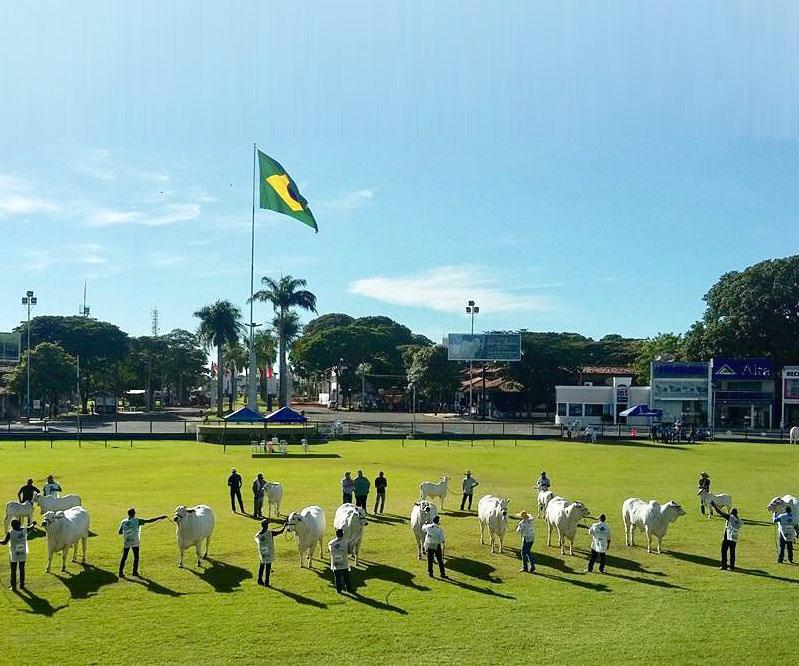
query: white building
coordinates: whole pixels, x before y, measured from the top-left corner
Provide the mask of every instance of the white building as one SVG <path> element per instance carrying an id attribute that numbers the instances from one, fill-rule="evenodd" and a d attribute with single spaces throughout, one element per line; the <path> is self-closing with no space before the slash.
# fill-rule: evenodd
<path id="1" fill-rule="evenodd" d="M 557 407 L 555 423 L 565 425 L 576 424 L 580 426 L 593 425 L 612 425 L 621 422 L 618 413 L 637 404 L 650 405 L 650 387 L 632 386 L 632 377 L 614 377 L 611 385 L 601 386 L 586 385 L 582 386 L 556 386 L 556 397 Z M 621 421 L 631 425 L 648 426 L 650 419 L 646 417 L 631 417 L 627 420 L 622 417 Z"/>

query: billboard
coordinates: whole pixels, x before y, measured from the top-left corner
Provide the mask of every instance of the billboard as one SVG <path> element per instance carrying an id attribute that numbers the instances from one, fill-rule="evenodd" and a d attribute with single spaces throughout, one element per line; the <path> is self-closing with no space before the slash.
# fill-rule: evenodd
<path id="1" fill-rule="evenodd" d="M 785 401 L 799 401 L 799 366 L 785 366 L 782 371 L 783 381 L 783 397 Z"/>
<path id="2" fill-rule="evenodd" d="M 450 333 L 448 337 L 448 360 L 453 361 L 519 361 L 521 357 L 521 334 L 454 334 Z"/>
<path id="3" fill-rule="evenodd" d="M 713 377 L 721 379 L 770 379 L 774 377 L 773 362 L 769 359 L 757 358 L 747 359 L 715 358 L 712 360 L 713 366 Z"/>
<path id="4" fill-rule="evenodd" d="M 0 365 L 15 365 L 20 361 L 21 335 L 18 333 L 14 333 L 0 332 Z"/>

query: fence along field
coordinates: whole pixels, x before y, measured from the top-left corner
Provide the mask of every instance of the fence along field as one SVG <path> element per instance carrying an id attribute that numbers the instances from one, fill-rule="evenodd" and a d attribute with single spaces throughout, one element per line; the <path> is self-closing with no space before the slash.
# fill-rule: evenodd
<path id="1" fill-rule="evenodd" d="M 632 663 L 696 662 L 721 663 L 735 645 L 735 661 L 774 662 L 794 654 L 792 641 L 780 640 L 782 622 L 791 617 L 799 583 L 799 568 L 775 564 L 774 530 L 764 506 L 775 495 L 798 492 L 783 470 L 796 468 L 799 449 L 777 445 L 713 444 L 682 448 L 534 441 L 519 445 L 459 440 L 457 444 L 367 440 L 317 445 L 309 457 L 252 459 L 248 447 L 227 447 L 189 442 L 100 442 L 78 449 L 76 442 L 37 443 L 24 450 L 16 441 L 0 444 L 0 491 L 9 500 L 30 475 L 38 483 L 54 472 L 66 491 L 80 493 L 92 519 L 87 568 L 69 563 L 69 574 L 44 575 L 45 539 L 39 532 L 31 543 L 28 568 L 29 597 L 3 592 L 5 657 L 11 662 L 58 658 L 68 663 L 103 663 L 134 659 L 143 662 L 220 662 L 260 655 L 291 661 L 378 660 L 412 664 L 428 660 L 432 648 L 438 661 L 571 663 L 587 657 Z M 386 518 L 369 521 L 361 552 L 366 564 L 353 574 L 359 596 L 343 599 L 335 595 L 326 563 L 314 560 L 314 571 L 298 569 L 295 543 L 279 536 L 272 591 L 256 586 L 255 520 L 229 512 L 225 479 L 234 465 L 245 476 L 245 492 L 258 471 L 284 484 L 284 512 L 319 503 L 330 521 L 340 499 L 339 480 L 344 471 L 362 469 L 371 479 L 382 469 L 389 480 Z M 545 546 L 545 526 L 536 520 L 536 576 L 519 574 L 518 544 L 510 530 L 502 556 L 479 546 L 477 516 L 458 512 L 460 479 L 467 468 L 481 481 L 476 493 L 511 497 L 509 511 L 534 510 L 534 480 L 546 468 L 556 493 L 585 502 L 593 516 L 605 511 L 614 536 L 606 576 L 583 574 L 589 540 L 584 528 L 577 532 L 575 558 Z M 144 518 L 173 511 L 176 505 L 212 505 L 218 518 L 209 560 L 202 569 L 178 570 L 174 524 L 164 522 L 145 526 L 142 539 L 142 582 L 115 581 L 121 542 L 116 530 L 130 505 Z M 421 480 L 437 480 L 443 473 L 453 477 L 454 489 L 443 514 L 450 582 L 428 579 L 407 520 Z M 680 501 L 688 513 L 670 527 L 661 556 L 625 548 L 620 514 L 622 500 L 631 496 Z M 731 493 L 746 522 L 738 549 L 738 574 L 716 570 L 723 522 L 700 515 L 695 481 L 702 470 L 711 473 L 714 491 Z M 0 557 L 0 579 L 7 584 L 8 562 Z M 35 636 L 59 636 L 57 649 L 47 640 L 30 640 Z"/>

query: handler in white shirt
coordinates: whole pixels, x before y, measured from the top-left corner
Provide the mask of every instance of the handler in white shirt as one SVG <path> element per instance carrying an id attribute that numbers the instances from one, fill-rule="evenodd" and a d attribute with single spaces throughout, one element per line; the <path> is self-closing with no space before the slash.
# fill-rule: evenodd
<path id="1" fill-rule="evenodd" d="M 334 572 L 335 585 L 338 594 L 342 594 L 345 587 L 348 593 L 354 593 L 349 576 L 350 565 L 349 564 L 348 548 L 349 542 L 344 537 L 344 533 L 342 529 L 337 529 L 335 533 L 337 537 L 329 542 L 328 547 L 330 555 L 330 569 Z"/>
<path id="2" fill-rule="evenodd" d="M 721 548 L 721 557 L 720 570 L 728 570 L 728 554 L 729 556 L 729 570 L 734 572 L 736 557 L 736 548 L 742 523 L 737 508 L 732 508 L 729 514 L 717 506 L 715 502 L 711 501 L 711 505 L 716 511 L 720 515 L 726 520 L 724 533 Z"/>
<path id="3" fill-rule="evenodd" d="M 531 550 L 535 540 L 535 530 L 532 517 L 525 510 L 520 513 L 521 519 L 516 528 L 516 532 L 521 535 L 521 554 L 523 565 L 519 572 L 528 572 L 528 562 L 529 564 L 529 573 L 535 572 L 535 561 Z"/>
<path id="4" fill-rule="evenodd" d="M 271 568 L 275 558 L 275 552 L 274 537 L 283 533 L 286 529 L 286 523 L 280 530 L 269 530 L 270 522 L 268 518 L 261 521 L 261 528 L 255 535 L 254 539 L 257 544 L 260 562 L 258 573 L 258 584 L 266 587 L 270 587 L 270 582 Z"/>
<path id="5" fill-rule="evenodd" d="M 591 572 L 597 559 L 599 560 L 599 573 L 605 574 L 606 553 L 610 546 L 611 540 L 611 535 L 609 526 L 605 523 L 606 517 L 603 513 L 599 518 L 599 521 L 593 524 L 589 529 L 589 534 L 592 540 L 590 557 L 586 571 Z"/>
<path id="6" fill-rule="evenodd" d="M 11 521 L 11 528 L 4 538 L 0 541 L 0 545 L 9 544 L 10 572 L 10 584 L 12 591 L 17 591 L 17 571 L 19 571 L 19 581 L 21 589 L 26 589 L 25 580 L 25 567 L 28 551 L 27 533 L 29 528 L 35 526 L 35 521 L 27 528 L 22 527 L 21 521 L 18 518 Z"/>
<path id="7" fill-rule="evenodd" d="M 432 524 L 423 525 L 422 530 L 424 534 L 424 547 L 427 551 L 428 575 L 433 578 L 433 560 L 437 560 L 439 566 L 441 578 L 447 579 L 443 559 L 443 547 L 445 540 L 443 530 L 439 527 L 440 520 L 440 516 L 434 516 Z"/>
<path id="8" fill-rule="evenodd" d="M 59 497 L 62 489 L 59 483 L 55 481 L 53 475 L 48 475 L 47 479 L 47 483 L 43 486 L 43 495 L 48 496 Z"/>

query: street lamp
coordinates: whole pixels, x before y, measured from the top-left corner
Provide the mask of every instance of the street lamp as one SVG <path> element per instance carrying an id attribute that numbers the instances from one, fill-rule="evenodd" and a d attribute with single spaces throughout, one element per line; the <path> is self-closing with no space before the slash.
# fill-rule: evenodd
<path id="1" fill-rule="evenodd" d="M 27 377 L 26 414 L 29 422 L 30 421 L 31 411 L 30 374 L 31 365 L 30 350 L 30 329 L 31 307 L 37 305 L 37 299 L 34 295 L 34 291 L 28 289 L 26 296 L 22 297 L 22 305 L 27 307 Z"/>
<path id="2" fill-rule="evenodd" d="M 470 315 L 471 321 L 471 327 L 470 331 L 472 336 L 474 335 L 474 319 L 475 315 L 479 314 L 480 310 L 479 306 L 476 305 L 474 300 L 469 300 L 465 309 L 467 314 Z M 470 359 L 469 364 L 469 416 L 472 417 L 473 401 L 473 390 L 472 363 Z"/>

